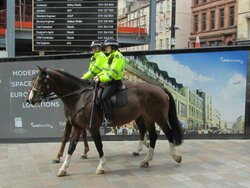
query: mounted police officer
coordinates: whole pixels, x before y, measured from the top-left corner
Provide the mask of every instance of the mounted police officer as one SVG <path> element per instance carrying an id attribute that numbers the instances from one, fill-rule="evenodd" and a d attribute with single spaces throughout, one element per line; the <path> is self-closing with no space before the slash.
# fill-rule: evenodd
<path id="1" fill-rule="evenodd" d="M 102 45 L 100 41 L 93 41 L 90 46 L 91 48 L 93 53 L 94 53 L 90 60 L 91 60 L 90 63 L 88 71 L 82 76 L 82 79 L 87 80 L 93 78 L 101 72 L 102 72 L 103 69 L 106 63 L 106 56 L 101 50 Z"/>
<path id="2" fill-rule="evenodd" d="M 107 52 L 108 56 L 106 59 L 106 65 L 101 73 L 94 77 L 95 82 L 100 82 L 104 84 L 104 89 L 102 93 L 101 97 L 103 104 L 105 117 L 104 122 L 104 126 L 108 126 L 112 124 L 112 107 L 110 98 L 114 95 L 118 88 L 122 86 L 122 79 L 124 74 L 125 60 L 125 59 L 118 49 L 119 44 L 118 44 L 117 40 L 111 38 L 107 38 L 104 43 L 105 51 Z"/>

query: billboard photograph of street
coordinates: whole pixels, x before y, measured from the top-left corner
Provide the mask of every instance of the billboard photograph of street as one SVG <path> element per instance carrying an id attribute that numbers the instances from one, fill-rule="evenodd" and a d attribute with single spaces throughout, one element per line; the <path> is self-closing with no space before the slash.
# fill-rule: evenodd
<path id="1" fill-rule="evenodd" d="M 0 0 L 0 173 L 0 188 L 153 188 L 250 188 L 250 0 Z"/>
<path id="2" fill-rule="evenodd" d="M 248 51 L 236 51 L 232 52 L 228 52 L 199 53 L 177 54 L 167 54 L 136 56 L 127 57 L 128 61 L 128 69 L 136 75 L 143 75 L 143 79 L 156 83 L 163 87 L 168 89 L 174 96 L 178 113 L 178 116 L 184 130 L 185 134 L 225 134 L 244 133 L 245 120 L 246 82 L 246 74 L 248 59 Z M 130 78 L 135 81 L 136 77 Z M 139 81 L 142 79 L 137 79 Z"/>

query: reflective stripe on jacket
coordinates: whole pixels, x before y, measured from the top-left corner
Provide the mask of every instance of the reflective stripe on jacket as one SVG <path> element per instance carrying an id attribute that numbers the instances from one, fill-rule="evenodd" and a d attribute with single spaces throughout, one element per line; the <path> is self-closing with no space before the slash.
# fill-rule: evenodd
<path id="1" fill-rule="evenodd" d="M 121 80 L 124 74 L 125 60 L 125 59 L 121 53 L 118 50 L 113 52 L 106 58 L 106 62 L 105 67 L 104 67 L 102 72 L 98 74 L 99 77 L 101 82 L 103 83 L 108 82 L 114 80 Z"/>
<path id="2" fill-rule="evenodd" d="M 98 73 L 102 72 L 104 67 L 106 63 L 106 55 L 101 51 L 96 53 L 91 57 L 91 59 L 89 67 L 88 72 L 85 73 L 82 77 L 82 79 L 87 80 L 92 78 L 98 74 Z"/>

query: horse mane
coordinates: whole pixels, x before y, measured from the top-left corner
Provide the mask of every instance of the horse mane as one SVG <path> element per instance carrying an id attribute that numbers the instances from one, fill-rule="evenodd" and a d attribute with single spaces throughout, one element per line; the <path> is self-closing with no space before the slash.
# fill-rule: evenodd
<path id="1" fill-rule="evenodd" d="M 81 86 L 86 86 L 84 87 L 89 86 L 90 86 L 90 82 L 86 80 L 84 80 L 69 73 L 61 70 L 55 69 L 49 69 L 51 70 L 61 74 L 65 77 L 69 79 L 72 84 L 72 81 Z"/>

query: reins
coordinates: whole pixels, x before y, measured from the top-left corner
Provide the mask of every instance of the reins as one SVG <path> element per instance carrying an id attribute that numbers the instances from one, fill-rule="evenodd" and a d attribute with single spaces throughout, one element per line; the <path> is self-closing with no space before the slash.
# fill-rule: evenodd
<path id="1" fill-rule="evenodd" d="M 79 95 L 87 91 L 90 91 L 94 89 L 92 88 L 80 88 L 80 89 L 73 91 L 64 95 L 57 95 L 54 93 L 52 93 L 49 95 L 44 99 L 42 100 L 45 101 L 51 101 L 59 98 L 63 98 L 75 95 Z"/>

